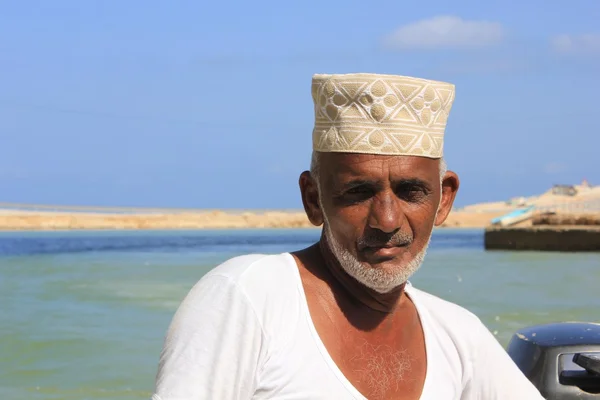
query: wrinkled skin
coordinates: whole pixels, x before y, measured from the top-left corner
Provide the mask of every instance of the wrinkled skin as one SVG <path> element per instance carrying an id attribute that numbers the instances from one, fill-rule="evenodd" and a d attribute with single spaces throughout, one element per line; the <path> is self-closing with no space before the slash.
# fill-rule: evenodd
<path id="1" fill-rule="evenodd" d="M 364 154 L 326 153 L 321 155 L 320 175 L 321 203 L 319 204 L 318 187 L 307 171 L 300 176 L 300 184 L 304 206 L 310 221 L 317 226 L 327 221 L 331 232 L 339 244 L 367 267 L 383 269 L 392 274 L 410 263 L 428 244 L 434 225 L 442 224 L 450 212 L 459 184 L 458 177 L 452 172 L 447 172 L 440 187 L 439 160 L 420 157 L 368 155 Z"/>
<path id="2" fill-rule="evenodd" d="M 428 244 L 433 227 L 442 224 L 449 214 L 459 186 L 457 174 L 448 171 L 440 184 L 439 160 L 417 157 L 335 153 L 323 153 L 320 159 L 319 186 L 307 171 L 302 173 L 299 181 L 304 207 L 310 221 L 316 226 L 327 224 L 336 241 L 366 268 L 382 269 L 391 274 L 403 271 Z M 419 399 L 423 386 L 427 367 L 425 343 L 419 316 L 413 303 L 403 291 L 404 283 L 384 293 L 367 287 L 347 274 L 331 250 L 327 235 L 323 234 L 318 244 L 293 254 L 298 264 L 311 316 L 317 332 L 335 363 L 350 382 L 367 397 L 373 399 L 400 398 Z M 392 376 L 398 371 L 397 362 L 400 353 L 410 379 Z M 377 360 L 377 369 L 372 371 L 364 366 Z"/>

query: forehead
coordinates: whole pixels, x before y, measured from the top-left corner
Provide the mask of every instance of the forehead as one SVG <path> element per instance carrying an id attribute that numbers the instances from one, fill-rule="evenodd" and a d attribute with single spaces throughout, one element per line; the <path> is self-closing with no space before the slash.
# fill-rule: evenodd
<path id="1" fill-rule="evenodd" d="M 374 179 L 401 179 L 406 178 L 435 179 L 439 173 L 439 159 L 433 159 L 425 157 L 394 155 L 390 156 L 384 155 L 358 154 L 345 153 L 321 153 L 321 170 L 332 177 L 358 177 Z"/>

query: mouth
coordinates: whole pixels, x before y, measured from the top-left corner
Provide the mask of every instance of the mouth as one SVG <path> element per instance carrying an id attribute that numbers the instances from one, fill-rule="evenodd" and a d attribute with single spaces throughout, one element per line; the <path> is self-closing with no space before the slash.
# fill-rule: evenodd
<path id="1" fill-rule="evenodd" d="M 364 248 L 361 252 L 369 258 L 374 257 L 376 258 L 391 259 L 395 258 L 404 253 L 408 244 L 402 244 L 400 245 L 394 245 L 372 246 L 368 246 Z"/>

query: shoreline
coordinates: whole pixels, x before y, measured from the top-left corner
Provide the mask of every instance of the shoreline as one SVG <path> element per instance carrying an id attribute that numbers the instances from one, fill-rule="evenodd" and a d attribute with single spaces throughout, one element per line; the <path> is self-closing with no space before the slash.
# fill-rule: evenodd
<path id="1" fill-rule="evenodd" d="M 21 231 L 70 231 L 91 230 L 102 231 L 119 230 L 126 231 L 149 230 L 208 230 L 231 229 L 319 229 L 308 221 L 306 214 L 302 211 L 265 211 L 253 212 L 247 211 L 241 212 L 211 211 L 156 213 L 118 213 L 67 212 L 10 210 L 0 210 L 0 231 L 8 232 Z M 484 228 L 489 225 L 491 220 L 500 214 L 496 212 L 486 212 L 476 213 L 472 212 L 452 211 L 443 225 L 435 228 Z"/>

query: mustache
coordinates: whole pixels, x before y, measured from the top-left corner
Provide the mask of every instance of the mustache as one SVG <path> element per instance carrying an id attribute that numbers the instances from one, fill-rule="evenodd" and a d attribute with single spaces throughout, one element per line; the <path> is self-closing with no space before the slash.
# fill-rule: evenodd
<path id="1" fill-rule="evenodd" d="M 400 231 L 390 234 L 379 231 L 373 231 L 362 237 L 357 240 L 358 249 L 388 247 L 399 247 L 409 245 L 413 240 L 413 235 Z"/>

